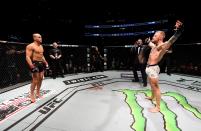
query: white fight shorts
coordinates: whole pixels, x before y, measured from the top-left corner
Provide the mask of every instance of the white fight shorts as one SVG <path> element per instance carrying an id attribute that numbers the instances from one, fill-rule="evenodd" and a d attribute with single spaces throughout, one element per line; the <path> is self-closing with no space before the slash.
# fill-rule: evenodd
<path id="1" fill-rule="evenodd" d="M 154 65 L 147 65 L 146 69 L 146 73 L 148 77 L 153 78 L 158 78 L 159 76 L 160 71 L 160 67 L 156 64 Z"/>

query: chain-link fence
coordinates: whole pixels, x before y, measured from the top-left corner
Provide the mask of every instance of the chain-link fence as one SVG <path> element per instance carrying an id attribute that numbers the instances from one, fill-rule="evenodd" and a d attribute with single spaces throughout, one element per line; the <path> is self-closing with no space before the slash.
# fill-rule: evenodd
<path id="1" fill-rule="evenodd" d="M 5 41 L 1 41 L 0 44 L 0 88 L 3 88 L 20 83 L 26 82 L 31 80 L 31 73 L 27 64 L 26 59 L 25 50 L 28 43 L 10 42 Z M 62 67 L 62 71 L 64 74 L 75 73 L 86 72 L 90 72 L 90 48 L 92 48 L 88 46 L 72 45 L 59 45 L 59 49 L 60 49 L 62 53 L 62 57 L 60 62 Z M 48 77 L 52 77 L 52 61 L 50 58 L 49 53 L 52 48 L 53 48 L 52 45 L 43 45 L 44 51 L 44 55 L 49 64 L 50 68 L 50 69 L 45 71 L 45 76 Z"/>
<path id="2" fill-rule="evenodd" d="M 17 83 L 26 81 L 31 79 L 31 75 L 26 64 L 25 53 L 25 45 L 21 44 L 22 45 L 11 43 L 1 43 L 0 46 L 0 83 L 0 87 L 2 88 L 11 85 L 17 84 Z"/>
<path id="3" fill-rule="evenodd" d="M 4 88 L 13 85 L 31 80 L 31 74 L 27 65 L 25 53 L 25 49 L 28 43 L 24 43 L 10 42 L 0 41 L 0 88 Z M 94 63 L 93 46 L 75 45 L 64 45 L 60 44 L 58 49 L 61 49 L 62 55 L 61 63 L 64 74 L 76 73 L 85 72 L 90 72 L 97 71 L 94 68 Z M 201 57 L 200 53 L 201 47 L 199 43 L 194 44 L 182 45 L 173 45 L 173 52 L 170 57 L 170 64 L 168 68 L 170 69 L 172 73 L 184 73 L 194 75 L 201 75 Z M 106 70 L 132 70 L 132 64 L 131 45 L 126 46 L 106 46 L 100 49 L 100 55 L 102 56 L 101 60 L 102 61 L 98 63 L 100 68 Z M 50 70 L 45 71 L 45 77 L 51 77 L 52 75 L 51 60 L 49 55 L 49 51 L 53 48 L 51 45 L 44 45 L 44 55 L 50 66 Z M 166 63 L 161 65 L 161 71 L 166 72 L 167 68 Z M 163 58 L 166 59 L 166 57 Z"/>

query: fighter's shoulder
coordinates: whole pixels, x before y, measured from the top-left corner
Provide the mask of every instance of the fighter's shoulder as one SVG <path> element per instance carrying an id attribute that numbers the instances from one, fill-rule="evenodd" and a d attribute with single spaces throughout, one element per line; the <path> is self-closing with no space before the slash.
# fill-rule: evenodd
<path id="1" fill-rule="evenodd" d="M 31 43 L 27 45 L 26 48 L 31 49 L 34 47 L 34 43 Z"/>
<path id="2" fill-rule="evenodd" d="M 148 46 L 152 48 L 156 47 L 156 46 L 153 42 L 149 42 Z"/>
<path id="3" fill-rule="evenodd" d="M 168 41 L 166 41 L 164 42 L 159 44 L 158 47 L 161 49 L 166 51 L 166 47 L 168 43 Z"/>

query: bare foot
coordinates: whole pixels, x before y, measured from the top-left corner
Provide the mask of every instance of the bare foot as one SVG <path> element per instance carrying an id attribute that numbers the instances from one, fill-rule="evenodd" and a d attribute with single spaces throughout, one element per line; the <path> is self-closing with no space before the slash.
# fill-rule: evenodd
<path id="1" fill-rule="evenodd" d="M 30 99 L 33 104 L 35 101 L 35 97 L 31 95 L 30 94 Z"/>
<path id="2" fill-rule="evenodd" d="M 30 103 L 35 103 L 36 102 L 35 99 L 30 101 L 32 102 Z"/>
<path id="3" fill-rule="evenodd" d="M 35 98 L 31 98 L 30 101 L 31 99 L 31 103 L 35 103 L 36 99 L 35 101 Z"/>
<path id="4" fill-rule="evenodd" d="M 40 95 L 40 94 L 35 96 L 38 98 L 41 99 L 44 97 Z"/>
<path id="5" fill-rule="evenodd" d="M 152 108 L 150 108 L 149 111 L 153 113 L 156 113 L 160 111 L 160 109 L 156 107 Z"/>
<path id="6" fill-rule="evenodd" d="M 146 97 L 146 99 L 151 100 L 155 99 L 152 97 Z"/>

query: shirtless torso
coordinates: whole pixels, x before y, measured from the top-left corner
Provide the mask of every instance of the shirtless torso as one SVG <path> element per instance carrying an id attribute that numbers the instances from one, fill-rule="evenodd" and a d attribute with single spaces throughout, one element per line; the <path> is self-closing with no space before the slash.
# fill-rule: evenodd
<path id="1" fill-rule="evenodd" d="M 44 54 L 43 56 L 44 50 L 42 44 L 42 38 L 40 34 L 36 33 L 33 35 L 34 42 L 30 43 L 32 44 L 27 45 L 26 50 L 26 60 L 30 68 L 30 70 L 32 74 L 32 80 L 30 90 L 30 94 L 31 102 L 35 102 L 35 88 L 36 90 L 36 96 L 40 98 L 41 98 L 40 91 L 41 86 L 44 75 L 44 69 L 46 69 L 48 68 L 48 64 L 46 60 L 45 59 Z"/>
<path id="2" fill-rule="evenodd" d="M 147 64 L 146 71 L 147 75 L 149 79 L 150 84 L 152 93 L 151 97 L 149 97 L 146 99 L 152 100 L 156 99 L 156 105 L 155 107 L 150 109 L 150 112 L 159 112 L 160 110 L 161 93 L 160 90 L 158 82 L 159 81 L 159 77 L 160 69 L 158 65 L 158 64 L 163 57 L 164 55 L 171 46 L 178 38 L 182 33 L 183 32 L 183 28 L 180 27 L 184 24 L 182 22 L 178 21 L 177 21 L 175 26 L 176 28 L 175 33 L 168 41 L 164 42 L 163 41 L 165 37 L 165 32 L 161 31 L 156 31 L 151 41 L 149 40 L 149 45 L 151 48 L 151 50 Z"/>
<path id="3" fill-rule="evenodd" d="M 167 51 L 163 48 L 160 48 L 166 43 L 161 43 L 156 46 L 155 44 L 153 44 L 150 46 L 151 47 L 151 51 L 149 55 L 148 63 L 146 64 L 150 65 L 153 65 L 158 64 L 158 63 L 162 58 L 166 52 Z"/>
<path id="4" fill-rule="evenodd" d="M 26 49 L 26 53 L 27 57 L 26 55 L 27 62 L 31 69 L 32 67 L 33 69 L 33 62 L 35 61 L 40 62 L 44 62 L 42 63 L 47 64 L 43 54 L 44 50 L 42 45 L 37 43 L 32 42 L 34 43 L 29 44 Z"/>
<path id="5" fill-rule="evenodd" d="M 36 43 L 32 43 L 28 45 L 27 48 L 29 51 L 31 56 L 30 56 L 32 59 L 32 61 L 43 61 L 43 53 L 44 51 L 43 46 Z"/>

